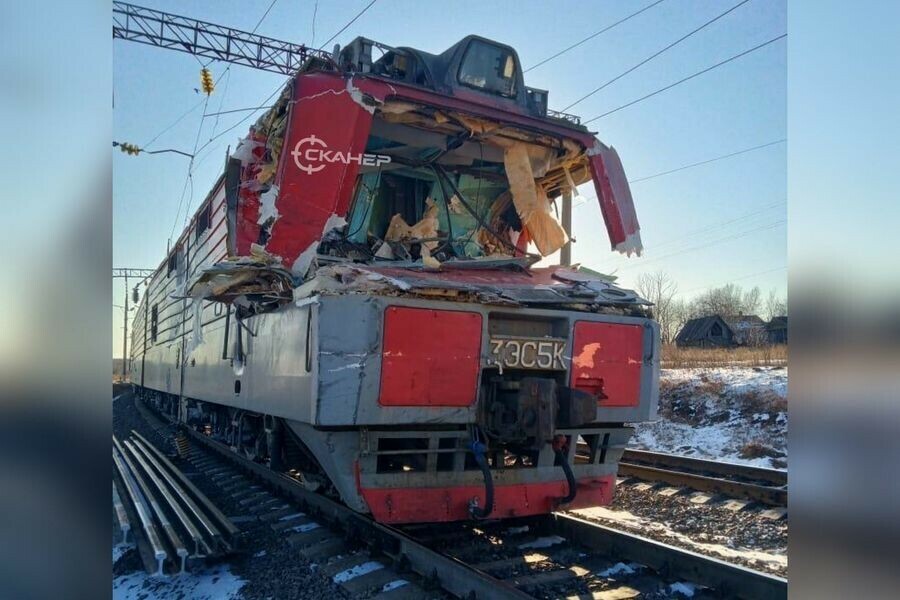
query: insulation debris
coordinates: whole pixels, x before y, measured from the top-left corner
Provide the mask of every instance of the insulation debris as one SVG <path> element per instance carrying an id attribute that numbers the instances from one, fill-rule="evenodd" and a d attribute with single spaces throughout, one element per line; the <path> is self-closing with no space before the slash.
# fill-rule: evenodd
<path id="1" fill-rule="evenodd" d="M 504 162 L 512 196 L 519 217 L 542 256 L 547 256 L 560 249 L 568 240 L 566 233 L 550 212 L 550 205 L 545 190 L 535 183 L 532 167 L 526 144 L 514 143 L 505 149 Z"/>
<path id="2" fill-rule="evenodd" d="M 283 268 L 278 261 L 260 252 L 255 256 L 226 260 L 205 268 L 188 284 L 186 295 L 198 303 L 203 299 L 227 303 L 248 303 L 256 308 L 253 312 L 280 305 L 292 298 L 294 280 L 290 273 Z"/>
<path id="3" fill-rule="evenodd" d="M 430 255 L 438 247 L 438 208 L 432 197 L 425 200 L 426 210 L 421 220 L 411 226 L 407 223 L 400 214 L 395 214 L 389 223 L 385 237 L 385 242 L 397 242 L 406 244 L 421 243 L 421 255 L 424 263 L 430 268 L 436 268 L 441 264 Z M 387 245 L 383 243 L 382 248 Z"/>

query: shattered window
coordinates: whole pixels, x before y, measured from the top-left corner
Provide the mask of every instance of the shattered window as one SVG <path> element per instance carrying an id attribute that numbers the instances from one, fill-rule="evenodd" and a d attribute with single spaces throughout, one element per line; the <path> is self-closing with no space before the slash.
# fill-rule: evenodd
<path id="1" fill-rule="evenodd" d="M 514 55 L 507 49 L 480 41 L 474 39 L 469 45 L 461 62 L 458 76 L 459 82 L 465 85 L 508 97 L 516 96 L 515 85 L 516 67 Z"/>
<path id="2" fill-rule="evenodd" d="M 362 175 L 359 179 L 347 230 L 347 238 L 358 244 L 378 245 L 377 258 L 414 260 L 422 254 L 421 246 L 426 246 L 426 253 L 431 254 L 441 251 L 448 255 L 474 258 L 487 254 L 479 236 L 479 220 L 486 223 L 491 219 L 491 209 L 499 196 L 508 190 L 508 183 L 472 175 L 446 171 L 447 181 L 441 182 L 439 176 L 425 169 L 402 168 L 388 172 L 373 172 Z M 415 240 L 420 247 L 415 249 L 415 244 L 403 243 L 406 238 Z"/>

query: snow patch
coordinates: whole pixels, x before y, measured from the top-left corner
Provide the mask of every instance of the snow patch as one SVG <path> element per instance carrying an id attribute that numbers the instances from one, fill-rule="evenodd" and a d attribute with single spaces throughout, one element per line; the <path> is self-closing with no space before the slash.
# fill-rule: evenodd
<path id="1" fill-rule="evenodd" d="M 637 570 L 630 565 L 620 562 L 619 562 L 611 567 L 597 574 L 602 577 L 610 577 L 614 575 L 620 574 L 624 574 L 629 575 L 635 573 Z"/>
<path id="2" fill-rule="evenodd" d="M 397 579 L 399 580 L 394 580 L 384 585 L 381 590 L 382 594 L 404 586 L 410 583 L 406 580 L 402 579 Z"/>
<path id="3" fill-rule="evenodd" d="M 531 542 L 521 544 L 517 547 L 520 549 L 527 549 L 531 548 L 535 549 L 542 548 L 546 548 L 566 541 L 564 537 L 553 535 L 555 536 L 547 536 L 539 538 Z"/>
<path id="4" fill-rule="evenodd" d="M 142 571 L 116 577 L 112 585 L 112 600 L 167 600 L 180 597 L 196 600 L 229 600 L 239 598 L 241 589 L 246 582 L 232 573 L 226 564 L 192 573 L 191 572 L 168 578 L 149 575 Z"/>
<path id="5" fill-rule="evenodd" d="M 317 529 L 321 527 L 319 523 L 313 522 L 298 525 L 294 527 L 287 529 L 288 532 L 298 532 L 303 533 Z"/>
<path id="6" fill-rule="evenodd" d="M 671 593 L 679 593 L 689 598 L 693 597 L 698 587 L 694 584 L 687 582 L 676 582 L 669 586 Z"/>
<path id="7" fill-rule="evenodd" d="M 361 564 L 340 572 L 333 576 L 333 581 L 336 583 L 343 583 L 358 577 L 372 572 L 384 568 L 383 564 L 376 561 L 368 561 Z"/>

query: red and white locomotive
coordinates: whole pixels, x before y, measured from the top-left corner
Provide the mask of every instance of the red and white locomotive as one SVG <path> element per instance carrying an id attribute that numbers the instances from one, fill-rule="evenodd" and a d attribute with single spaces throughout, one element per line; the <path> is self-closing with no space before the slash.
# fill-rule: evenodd
<path id="1" fill-rule="evenodd" d="M 471 35 L 440 55 L 386 46 L 361 37 L 331 57 L 310 57 L 271 109 L 262 116 L 229 157 L 223 173 L 168 256 L 147 283 L 132 334 L 131 379 L 140 395 L 189 425 L 227 442 L 237 451 L 296 476 L 384 523 L 402 523 L 524 516 L 611 502 L 618 461 L 633 430 L 625 424 L 652 419 L 658 395 L 659 332 L 645 301 L 593 271 L 562 266 L 534 267 L 535 262 L 558 251 L 569 238 L 552 214 L 553 200 L 592 180 L 613 251 L 641 252 L 639 229 L 627 181 L 615 150 L 601 143 L 573 117 L 547 111 L 547 92 L 526 87 L 516 52 L 507 46 Z"/>

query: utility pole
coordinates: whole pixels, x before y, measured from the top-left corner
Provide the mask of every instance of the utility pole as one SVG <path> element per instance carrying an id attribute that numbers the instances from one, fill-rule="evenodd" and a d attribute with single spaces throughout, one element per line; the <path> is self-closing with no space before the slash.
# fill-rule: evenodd
<path id="1" fill-rule="evenodd" d="M 560 250 L 560 264 L 564 266 L 571 266 L 571 248 L 572 226 L 572 195 L 571 191 L 565 191 L 562 196 L 562 226 L 569 240 Z"/>
<path id="2" fill-rule="evenodd" d="M 120 278 L 124 279 L 124 293 L 125 297 L 124 304 L 124 316 L 122 360 L 122 380 L 124 381 L 127 372 L 128 342 L 129 291 L 128 282 L 129 277 L 143 279 L 150 276 L 154 271 L 150 269 L 122 268 L 114 268 L 112 274 L 113 279 Z"/>

